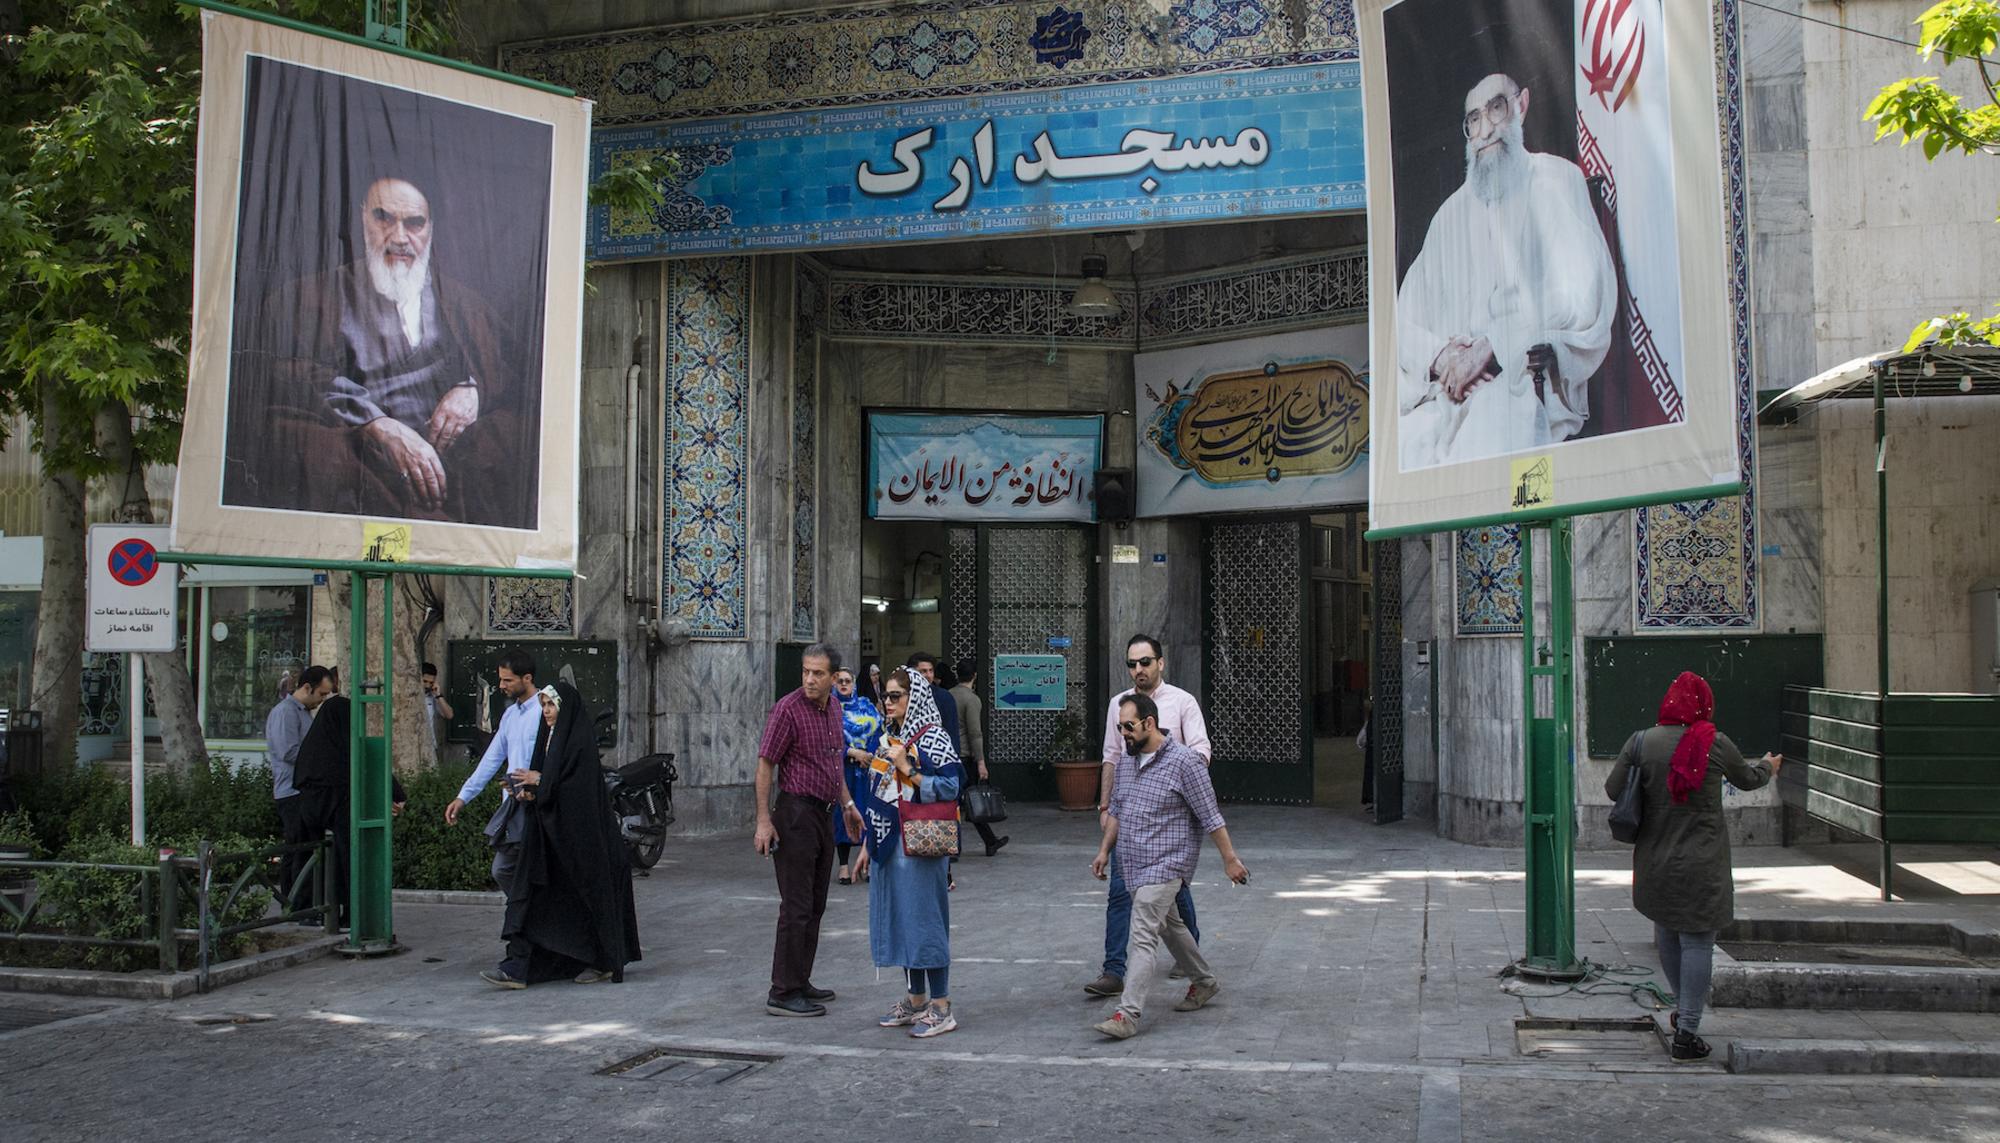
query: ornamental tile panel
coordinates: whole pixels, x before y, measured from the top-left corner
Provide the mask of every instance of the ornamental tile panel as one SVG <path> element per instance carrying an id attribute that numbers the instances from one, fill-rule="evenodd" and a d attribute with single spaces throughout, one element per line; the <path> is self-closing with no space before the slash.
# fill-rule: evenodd
<path id="1" fill-rule="evenodd" d="M 597 127 L 1032 90 L 1357 58 L 1352 0 L 1179 0 L 1160 11 L 1145 0 L 931 0 L 915 3 L 860 5 L 609 32 L 507 45 L 500 52 L 501 69 L 573 89 L 595 103 L 593 120 Z"/>
<path id="2" fill-rule="evenodd" d="M 1520 635 L 1524 629 L 1520 525 L 1502 524 L 1458 531 L 1454 548 L 1454 566 L 1456 633 L 1461 636 Z"/>
<path id="3" fill-rule="evenodd" d="M 750 266 L 747 257 L 682 259 L 669 264 L 667 294 L 669 341 L 667 381 L 668 440 L 663 460 L 665 489 L 663 597 L 666 615 L 686 621 L 694 638 L 739 639 L 747 636 L 746 564 L 749 530 L 747 485 L 750 403 Z"/>
<path id="4" fill-rule="evenodd" d="M 801 258 L 795 262 L 792 412 L 793 417 L 792 592 L 791 638 L 808 643 L 816 638 L 818 486 L 818 440 L 820 377 L 819 343 L 826 324 L 828 287 L 827 275 L 812 260 Z"/>
<path id="5" fill-rule="evenodd" d="M 487 629 L 490 634 L 546 636 L 573 635 L 575 631 L 575 602 L 573 581 L 503 577 L 487 578 Z"/>

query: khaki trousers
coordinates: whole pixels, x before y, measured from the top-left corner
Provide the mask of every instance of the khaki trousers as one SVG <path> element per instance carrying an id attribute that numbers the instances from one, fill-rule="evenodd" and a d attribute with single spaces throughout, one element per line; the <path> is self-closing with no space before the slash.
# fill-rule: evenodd
<path id="1" fill-rule="evenodd" d="M 1145 993 L 1151 981 L 1160 946 L 1163 940 L 1174 961 L 1192 983 L 1214 984 L 1215 975 L 1175 906 L 1175 899 L 1185 882 L 1177 880 L 1145 886 L 1132 890 L 1133 908 L 1129 939 L 1128 965 L 1118 1010 L 1134 1021 L 1142 1015 Z"/>

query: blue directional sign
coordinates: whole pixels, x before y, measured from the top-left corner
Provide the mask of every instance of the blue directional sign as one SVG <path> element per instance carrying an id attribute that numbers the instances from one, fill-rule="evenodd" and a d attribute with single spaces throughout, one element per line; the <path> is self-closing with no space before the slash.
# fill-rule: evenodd
<path id="1" fill-rule="evenodd" d="M 1003 654 L 995 656 L 993 674 L 993 694 L 995 710 L 1062 710 L 1066 701 L 1066 659 L 1060 655 L 1036 654 Z"/>

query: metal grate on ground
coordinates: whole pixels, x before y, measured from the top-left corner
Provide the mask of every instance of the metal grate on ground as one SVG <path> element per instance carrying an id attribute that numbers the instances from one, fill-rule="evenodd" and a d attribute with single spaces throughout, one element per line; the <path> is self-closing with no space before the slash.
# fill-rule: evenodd
<path id="1" fill-rule="evenodd" d="M 631 1080 L 654 1080 L 696 1086 L 717 1086 L 728 1083 L 760 1070 L 782 1059 L 780 1055 L 671 1048 L 662 1047 L 649 1050 L 612 1064 L 600 1070 L 599 1075 Z"/>
<path id="2" fill-rule="evenodd" d="M 1648 1017 L 1620 1018 L 1552 1018 L 1530 1017 L 1515 1020 L 1517 1049 L 1520 1055 L 1536 1058 L 1582 1062 L 1660 1061 L 1665 1050 L 1657 1025 Z"/>

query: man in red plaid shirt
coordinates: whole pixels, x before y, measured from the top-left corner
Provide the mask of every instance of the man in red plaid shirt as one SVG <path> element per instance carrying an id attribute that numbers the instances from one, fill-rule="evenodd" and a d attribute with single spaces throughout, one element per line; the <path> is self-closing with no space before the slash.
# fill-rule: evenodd
<path id="1" fill-rule="evenodd" d="M 1191 982 L 1175 1011 L 1192 1012 L 1206 1005 L 1219 991 L 1218 981 L 1176 908 L 1174 900 L 1197 866 L 1201 834 L 1213 836 L 1230 881 L 1246 885 L 1250 873 L 1236 854 L 1217 803 L 1204 758 L 1160 732 L 1158 705 L 1147 695 L 1135 693 L 1120 699 L 1118 728 L 1127 752 L 1119 762 L 1100 850 L 1091 867 L 1095 877 L 1104 880 L 1115 843 L 1123 877 L 1133 896 L 1128 973 L 1117 1009 L 1093 1029 L 1116 1040 L 1137 1034 L 1155 958 L 1163 940 L 1178 966 Z"/>

